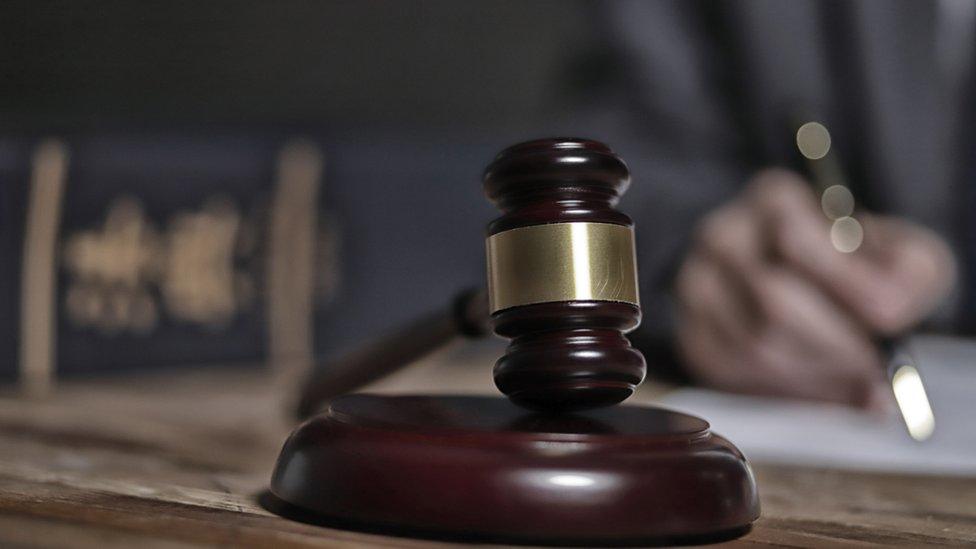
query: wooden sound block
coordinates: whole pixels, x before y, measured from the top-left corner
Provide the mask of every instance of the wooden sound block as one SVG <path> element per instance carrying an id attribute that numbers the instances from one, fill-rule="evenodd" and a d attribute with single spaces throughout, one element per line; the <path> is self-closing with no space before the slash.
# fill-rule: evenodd
<path id="1" fill-rule="evenodd" d="M 735 537 L 747 532 L 760 513 L 754 477 L 744 457 L 731 443 L 710 431 L 708 423 L 700 418 L 660 408 L 620 406 L 571 414 L 545 414 L 525 410 L 502 398 L 459 396 L 381 396 L 362 394 L 341 397 L 333 401 L 327 412 L 304 423 L 288 439 L 279 458 L 270 487 L 273 494 L 287 504 L 341 526 L 416 536 L 448 537 L 452 539 L 523 543 L 609 544 L 693 542 Z"/>

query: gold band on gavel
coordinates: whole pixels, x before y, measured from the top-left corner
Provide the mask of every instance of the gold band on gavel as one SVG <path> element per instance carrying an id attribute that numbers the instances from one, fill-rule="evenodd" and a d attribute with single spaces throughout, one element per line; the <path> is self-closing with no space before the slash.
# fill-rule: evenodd
<path id="1" fill-rule="evenodd" d="M 536 303 L 587 300 L 625 302 L 639 305 L 633 232 L 632 228 L 614 224 L 581 222 L 538 225 L 507 230 L 487 238 L 488 283 L 491 313 L 512 307 Z"/>

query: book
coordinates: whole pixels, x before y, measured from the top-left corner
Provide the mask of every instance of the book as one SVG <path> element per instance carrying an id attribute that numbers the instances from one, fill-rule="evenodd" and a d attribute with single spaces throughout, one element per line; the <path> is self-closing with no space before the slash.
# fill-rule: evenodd
<path id="1" fill-rule="evenodd" d="M 311 360 L 314 307 L 329 300 L 339 267 L 327 256 L 335 251 L 336 226 L 321 216 L 320 197 L 323 163 L 322 149 L 310 141 L 261 137 L 120 134 L 0 140 L 0 308 L 0 378 L 19 379 L 27 392 L 43 392 L 54 377 L 191 364 L 265 364 L 269 361 Z"/>
<path id="2" fill-rule="evenodd" d="M 481 170 L 508 139 L 490 135 L 418 135 L 407 131 L 314 133 L 302 139 L 269 132 L 224 135 L 180 133 L 117 133 L 0 140 L 0 379 L 20 382 L 28 392 L 43 392 L 56 378 L 174 367 L 212 367 L 244 364 L 294 370 L 321 365 L 424 313 L 442 308 L 458 291 L 484 284 L 484 227 L 497 213 L 481 190 Z"/>

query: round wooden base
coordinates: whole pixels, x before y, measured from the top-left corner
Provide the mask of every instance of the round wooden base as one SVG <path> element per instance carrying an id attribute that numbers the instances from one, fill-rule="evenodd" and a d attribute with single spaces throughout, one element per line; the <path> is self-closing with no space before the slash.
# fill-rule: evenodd
<path id="1" fill-rule="evenodd" d="M 622 406 L 571 414 L 547 415 L 524 410 L 501 398 L 450 396 L 392 396 L 352 395 L 334 400 L 327 412 L 301 425 L 285 443 L 273 476 L 270 491 L 286 504 L 339 524 L 393 533 L 517 543 L 640 544 L 728 538 L 745 532 L 760 514 L 755 481 L 746 460 L 730 442 L 710 432 L 705 420 L 664 409 Z"/>

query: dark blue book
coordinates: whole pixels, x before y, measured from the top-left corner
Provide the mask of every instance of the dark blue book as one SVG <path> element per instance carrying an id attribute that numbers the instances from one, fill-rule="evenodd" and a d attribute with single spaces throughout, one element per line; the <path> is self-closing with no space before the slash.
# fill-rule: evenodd
<path id="1" fill-rule="evenodd" d="M 34 209 L 39 153 L 46 148 L 42 139 L 0 139 L 0 227 L 0 290 L 2 296 L 0 373 L 13 380 L 26 361 L 43 362 L 58 376 L 142 370 L 179 365 L 195 367 L 286 362 L 324 363 L 425 312 L 442 308 L 458 291 L 484 283 L 484 227 L 497 213 L 481 193 L 481 169 L 511 136 L 416 135 L 406 132 L 358 132 L 316 136 L 311 142 L 284 137 L 157 134 L 68 135 L 53 141 L 66 167 L 59 193 L 40 193 L 46 203 Z M 44 303 L 44 283 L 23 274 L 38 256 L 49 255 L 51 313 L 29 304 Z M 24 310 L 40 325 L 40 330 L 24 330 Z M 53 226 L 50 241 L 24 245 Z"/>
<path id="2" fill-rule="evenodd" d="M 333 287 L 318 282 L 339 267 L 316 255 L 327 252 L 333 226 L 320 215 L 319 194 L 322 177 L 322 149 L 311 143 L 268 138 L 123 134 L 42 139 L 0 139 L 0 339 L 0 371 L 5 379 L 17 378 L 19 370 L 50 370 L 58 376 L 152 368 L 171 365 L 264 363 L 272 355 L 311 354 L 313 309 Z M 289 330 L 275 336 L 275 325 Z"/>

